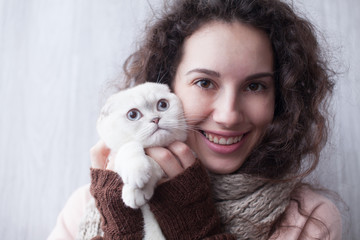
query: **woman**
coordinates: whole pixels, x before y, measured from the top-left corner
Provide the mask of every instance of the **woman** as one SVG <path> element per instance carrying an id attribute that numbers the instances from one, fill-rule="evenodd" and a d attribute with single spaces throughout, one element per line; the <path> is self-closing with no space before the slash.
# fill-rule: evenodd
<path id="1" fill-rule="evenodd" d="M 157 188 L 149 204 L 166 238 L 175 239 L 341 239 L 341 220 L 337 209 L 329 200 L 301 184 L 301 180 L 316 168 L 322 147 L 326 140 L 326 104 L 333 86 L 326 63 L 322 58 L 312 25 L 296 15 L 288 5 L 280 1 L 258 0 L 178 0 L 148 29 L 146 37 L 139 49 L 126 61 L 127 86 L 148 81 L 160 81 L 169 85 L 182 101 L 186 118 L 196 131 L 190 132 L 186 143 L 176 142 L 165 148 L 157 147 L 146 149 L 146 153 L 160 164 L 168 177 Z M 92 168 L 92 182 L 91 189 L 104 220 L 103 227 L 105 239 L 141 239 L 143 235 L 141 212 L 121 206 L 121 184 L 112 170 L 112 162 L 103 170 L 109 151 L 100 140 L 91 150 Z M 52 236 L 61 236 L 62 228 L 70 227 L 67 237 L 77 236 L 79 219 L 90 209 L 78 211 L 77 217 L 69 210 L 89 202 L 90 196 L 88 186 L 74 194 L 59 217 L 59 223 Z M 90 223 L 98 230 L 99 222 L 92 221 L 81 224 L 83 237 Z"/>

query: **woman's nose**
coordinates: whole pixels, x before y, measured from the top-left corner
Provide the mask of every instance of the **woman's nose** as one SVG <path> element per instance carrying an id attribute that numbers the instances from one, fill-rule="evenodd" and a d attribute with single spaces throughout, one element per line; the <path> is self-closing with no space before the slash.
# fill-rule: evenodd
<path id="1" fill-rule="evenodd" d="M 214 105 L 213 114 L 213 120 L 220 125 L 221 125 L 226 128 L 230 128 L 235 126 L 239 124 L 243 118 L 243 114 L 241 110 L 241 105 L 239 101 L 238 102 L 238 97 L 236 92 L 232 92 L 234 93 L 225 93 L 221 96 L 219 96 Z"/>

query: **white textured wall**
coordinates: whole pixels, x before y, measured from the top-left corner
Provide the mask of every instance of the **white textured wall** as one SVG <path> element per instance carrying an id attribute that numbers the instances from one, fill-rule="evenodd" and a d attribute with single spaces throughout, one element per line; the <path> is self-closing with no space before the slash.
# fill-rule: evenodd
<path id="1" fill-rule="evenodd" d="M 130 52 L 143 26 L 146 13 L 150 11 L 148 1 L 140 0 L 0 0 L 0 239 L 45 239 L 54 225 L 58 213 L 73 190 L 89 181 L 89 165 L 88 150 L 97 140 L 95 128 L 96 117 L 102 101 L 105 83 L 115 77 L 120 71 L 123 60 Z M 357 120 L 360 119 L 360 88 L 359 75 L 360 52 L 356 43 L 360 37 L 360 30 L 357 26 L 360 21 L 358 11 L 360 4 L 359 0 L 294 1 L 316 24 L 324 33 L 338 60 L 343 74 L 339 76 L 333 107 L 334 116 L 333 133 L 330 143 L 326 150 L 325 162 L 319 172 L 322 183 L 329 188 L 338 191 L 350 208 L 350 213 L 346 213 L 345 220 L 346 239 L 355 239 L 359 235 L 360 209 L 356 201 L 360 198 L 360 190 L 358 186 L 360 167 L 359 156 L 360 128 Z M 152 5 L 160 1 L 151 0 Z"/>
<path id="2" fill-rule="evenodd" d="M 317 28 L 321 31 L 326 42 L 331 52 L 334 69 L 339 71 L 335 93 L 332 103 L 333 123 L 331 126 L 331 136 L 321 163 L 317 171 L 320 177 L 321 183 L 329 189 L 337 191 L 348 206 L 349 210 L 345 212 L 344 205 L 338 204 L 341 209 L 344 216 L 344 239 L 359 239 L 360 235 L 360 209 L 357 204 L 360 198 L 360 188 L 358 184 L 360 181 L 360 143 L 360 127 L 359 123 L 360 115 L 360 50 L 358 44 L 360 37 L 360 27 L 359 29 L 360 17 L 359 13 L 360 5 L 360 0 L 305 0 L 303 1 L 294 1 L 297 6 L 314 22 Z"/>

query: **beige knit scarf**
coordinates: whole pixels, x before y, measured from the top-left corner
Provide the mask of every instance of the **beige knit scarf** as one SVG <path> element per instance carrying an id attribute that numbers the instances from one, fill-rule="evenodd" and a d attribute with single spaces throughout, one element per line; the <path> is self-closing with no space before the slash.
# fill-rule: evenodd
<path id="1" fill-rule="evenodd" d="M 96 236 L 103 236 L 104 234 L 101 228 L 101 217 L 100 213 L 96 207 L 95 200 L 96 199 L 92 198 L 91 199 L 87 205 L 85 211 L 85 213 L 81 222 L 80 222 L 78 235 L 75 240 L 90 240 Z"/>
<path id="2" fill-rule="evenodd" d="M 290 201 L 290 195 L 294 188 L 296 182 L 283 182 L 273 183 L 255 178 L 250 175 L 244 174 L 238 174 L 220 175 L 210 174 L 213 192 L 213 196 L 217 209 L 226 232 L 229 232 L 237 236 L 237 239 L 246 240 L 254 239 L 259 240 L 268 239 L 271 228 L 274 223 L 286 209 Z"/>
<path id="3" fill-rule="evenodd" d="M 289 203 L 290 199 L 290 195 L 294 188 L 295 182 L 290 182 L 270 183 L 262 180 L 256 179 L 249 175 L 243 174 L 238 174 L 220 175 L 210 174 L 211 181 L 213 186 L 213 195 L 221 220 L 225 227 L 226 232 L 229 232 L 237 236 L 238 239 L 245 240 L 255 239 L 260 240 L 268 239 L 270 230 L 272 225 L 285 210 Z M 80 225 L 79 234 L 77 239 L 86 240 L 90 239 L 98 235 L 102 235 L 100 224 L 100 215 L 95 206 L 95 201 L 91 201 L 87 207 L 86 213 Z"/>

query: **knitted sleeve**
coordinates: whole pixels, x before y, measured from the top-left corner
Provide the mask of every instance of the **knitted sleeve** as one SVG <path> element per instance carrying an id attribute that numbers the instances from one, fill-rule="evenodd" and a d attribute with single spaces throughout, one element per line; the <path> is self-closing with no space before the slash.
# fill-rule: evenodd
<path id="1" fill-rule="evenodd" d="M 162 184 L 156 188 L 153 198 L 149 201 L 150 209 L 154 214 L 159 224 L 166 239 L 209 239 L 216 240 L 237 239 L 229 234 L 222 234 L 220 221 L 215 208 L 210 192 L 210 181 L 204 168 L 198 160 L 194 165 L 189 168 L 184 172 L 173 179 Z"/>
<path id="2" fill-rule="evenodd" d="M 125 206 L 121 197 L 123 183 L 117 173 L 107 170 L 91 169 L 91 180 L 90 193 L 95 197 L 97 207 L 102 216 L 102 228 L 104 232 L 104 237 L 96 237 L 95 240 L 106 239 L 122 239 L 129 240 L 142 239 L 143 235 L 143 219 L 141 211 L 140 209 L 135 210 Z"/>

